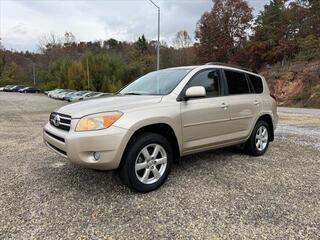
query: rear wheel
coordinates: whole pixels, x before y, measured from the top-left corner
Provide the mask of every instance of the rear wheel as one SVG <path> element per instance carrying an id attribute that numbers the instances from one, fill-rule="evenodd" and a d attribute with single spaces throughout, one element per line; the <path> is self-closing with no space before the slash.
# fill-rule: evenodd
<path id="1" fill-rule="evenodd" d="M 267 150 L 269 145 L 270 128 L 269 126 L 265 121 L 261 120 L 259 120 L 256 124 L 249 139 L 247 141 L 245 145 L 245 150 L 249 155 L 256 156 L 260 156 L 264 154 Z"/>
<path id="2" fill-rule="evenodd" d="M 135 138 L 133 142 L 128 147 L 122 161 L 120 168 L 120 177 L 125 184 L 136 191 L 144 193 L 154 190 L 161 186 L 165 181 L 170 171 L 173 158 L 173 151 L 167 139 L 161 135 L 153 133 L 145 133 Z"/>

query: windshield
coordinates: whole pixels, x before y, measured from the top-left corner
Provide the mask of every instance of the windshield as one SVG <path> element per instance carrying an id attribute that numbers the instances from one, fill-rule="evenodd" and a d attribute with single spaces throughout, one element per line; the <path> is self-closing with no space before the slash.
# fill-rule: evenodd
<path id="1" fill-rule="evenodd" d="M 127 95 L 166 95 L 170 93 L 178 84 L 192 69 L 188 68 L 183 68 L 179 69 L 168 69 L 152 72 L 145 75 L 131 83 L 122 90 L 121 89 L 120 94 Z"/>
<path id="2" fill-rule="evenodd" d="M 100 93 L 97 92 L 92 92 L 94 93 L 91 93 L 85 96 L 92 97 L 90 96 L 94 96 Z"/>

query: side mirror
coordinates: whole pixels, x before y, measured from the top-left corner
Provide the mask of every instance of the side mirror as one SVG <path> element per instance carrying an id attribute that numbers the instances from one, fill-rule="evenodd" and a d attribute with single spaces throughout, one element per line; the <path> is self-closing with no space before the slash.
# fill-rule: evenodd
<path id="1" fill-rule="evenodd" d="M 195 86 L 188 88 L 185 93 L 185 100 L 190 99 L 188 98 L 192 98 L 205 97 L 206 95 L 206 91 L 204 87 L 202 86 Z"/>

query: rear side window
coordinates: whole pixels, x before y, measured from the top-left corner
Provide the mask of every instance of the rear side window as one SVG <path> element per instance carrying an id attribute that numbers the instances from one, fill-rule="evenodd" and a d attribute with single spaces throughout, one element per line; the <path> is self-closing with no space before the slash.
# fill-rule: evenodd
<path id="1" fill-rule="evenodd" d="M 254 92 L 257 93 L 262 93 L 263 91 L 263 86 L 262 79 L 260 77 L 250 74 L 248 74 L 248 76 L 252 85 L 254 89 Z"/>
<path id="2" fill-rule="evenodd" d="M 226 70 L 225 71 L 226 79 L 228 87 L 229 93 L 230 95 L 235 94 L 245 94 L 250 93 L 250 91 L 248 83 L 246 77 L 244 73 Z"/>

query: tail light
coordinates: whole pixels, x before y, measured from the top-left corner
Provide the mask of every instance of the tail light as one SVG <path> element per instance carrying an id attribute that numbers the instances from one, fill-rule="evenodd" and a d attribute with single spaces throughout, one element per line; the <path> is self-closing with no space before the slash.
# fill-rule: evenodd
<path id="1" fill-rule="evenodd" d="M 274 94 L 270 94 L 271 97 L 276 101 L 277 101 L 277 99 L 275 95 Z"/>

